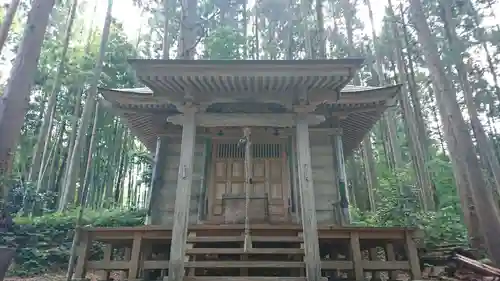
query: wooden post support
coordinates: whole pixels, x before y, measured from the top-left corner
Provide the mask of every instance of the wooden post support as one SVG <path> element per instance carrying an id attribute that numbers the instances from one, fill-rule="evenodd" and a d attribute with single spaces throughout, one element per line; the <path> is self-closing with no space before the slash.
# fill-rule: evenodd
<path id="1" fill-rule="evenodd" d="M 107 263 L 111 262 L 112 256 L 112 252 L 113 248 L 112 244 L 105 244 L 103 248 L 103 262 Z M 110 274 L 111 273 L 107 270 L 103 270 L 103 271 L 99 273 L 101 279 L 99 280 L 109 280 Z"/>
<path id="2" fill-rule="evenodd" d="M 422 277 L 422 273 L 420 267 L 419 259 L 416 245 L 410 232 L 406 230 L 405 235 L 405 248 L 408 258 L 410 265 L 410 269 L 413 281 L 414 280 L 420 280 Z"/>
<path id="3" fill-rule="evenodd" d="M 186 249 L 186 243 L 188 222 L 193 173 L 196 127 L 195 120 L 196 108 L 192 107 L 186 107 L 184 113 L 184 118 L 181 149 L 179 167 L 179 171 L 177 184 L 172 235 L 172 241 L 170 255 L 168 281 L 182 281 L 185 273 L 184 266 L 184 260 Z"/>
<path id="4" fill-rule="evenodd" d="M 77 262 L 74 275 L 74 279 L 83 279 L 85 278 L 86 270 L 86 266 L 90 249 L 91 245 L 91 241 L 89 235 L 89 233 L 84 231 L 78 230 L 74 230 L 77 231 L 81 231 L 80 242 L 78 250 L 78 255 Z"/>
<path id="5" fill-rule="evenodd" d="M 146 224 L 157 224 L 158 222 L 152 220 L 152 212 L 156 205 L 157 200 L 160 198 L 157 194 L 162 187 L 164 182 L 164 173 L 166 164 L 167 152 L 167 137 L 163 136 L 157 138 L 156 150 L 154 160 L 154 164 L 152 174 L 152 178 L 151 187 L 148 196 L 147 204 L 148 208 L 147 211 Z"/>
<path id="6" fill-rule="evenodd" d="M 396 256 L 394 251 L 394 247 L 393 243 L 387 243 L 385 247 L 385 249 L 387 261 L 396 261 Z M 391 280 L 397 280 L 398 276 L 397 271 L 396 271 L 393 270 L 389 272 L 389 276 Z"/>
<path id="7" fill-rule="evenodd" d="M 338 185 L 340 197 L 340 204 L 342 215 L 342 224 L 350 224 L 349 203 L 349 198 L 347 189 L 346 176 L 345 163 L 344 158 L 343 147 L 342 134 L 336 134 L 335 137 L 336 151 L 337 167 Z"/>
<path id="8" fill-rule="evenodd" d="M 142 246 L 142 233 L 137 231 L 134 235 L 133 244 L 131 250 L 129 264 L 128 279 L 131 280 L 137 280 L 140 268 L 140 262 Z"/>
<path id="9" fill-rule="evenodd" d="M 354 265 L 354 275 L 356 281 L 360 281 L 364 280 L 364 273 L 362 265 L 362 258 L 360 244 L 359 237 L 359 233 L 355 231 L 351 231 L 350 234 L 351 257 L 351 259 Z"/>
<path id="10" fill-rule="evenodd" d="M 298 113 L 296 126 L 297 134 L 296 140 L 297 148 L 298 171 L 301 217 L 303 229 L 305 252 L 306 274 L 308 281 L 319 281 L 321 277 L 321 267 L 319 251 L 319 246 L 315 202 L 313 186 L 310 149 L 309 128 L 306 117 L 307 115 L 303 113 Z"/>

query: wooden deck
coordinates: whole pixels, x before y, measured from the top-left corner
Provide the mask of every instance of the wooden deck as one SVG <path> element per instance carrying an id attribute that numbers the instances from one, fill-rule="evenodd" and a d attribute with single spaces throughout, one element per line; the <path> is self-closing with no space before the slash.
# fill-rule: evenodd
<path id="1" fill-rule="evenodd" d="M 189 228 L 185 261 L 186 281 L 213 281 L 217 280 L 252 281 L 269 281 L 274 280 L 305 281 L 304 245 L 301 225 L 251 225 L 252 249 L 243 250 L 244 225 L 194 225 Z M 421 238 L 419 230 L 404 228 L 373 228 L 320 226 L 318 230 L 321 256 L 321 264 L 323 276 L 332 277 L 348 280 L 365 280 L 365 276 L 378 277 L 382 274 L 396 280 L 399 273 L 408 273 L 414 281 L 420 279 L 421 275 L 415 240 Z M 79 248 L 79 254 L 74 279 L 83 279 L 88 271 L 99 272 L 103 280 L 107 280 L 111 271 L 123 271 L 127 280 L 161 280 L 168 275 L 169 256 L 172 228 L 160 226 L 143 226 L 137 227 L 103 228 L 83 228 Z M 103 250 L 103 254 L 91 256 L 90 248 L 99 245 Z"/>

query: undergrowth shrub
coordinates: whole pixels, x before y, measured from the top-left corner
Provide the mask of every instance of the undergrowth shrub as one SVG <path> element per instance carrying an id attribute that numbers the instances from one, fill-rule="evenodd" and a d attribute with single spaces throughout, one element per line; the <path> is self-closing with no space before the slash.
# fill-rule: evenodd
<path id="1" fill-rule="evenodd" d="M 13 233 L 3 233 L 0 237 L 0 245 L 17 246 L 17 252 L 13 267 L 9 270 L 9 275 L 22 276 L 30 276 L 61 269 L 67 267 L 74 231 L 76 218 L 78 211 L 71 211 L 63 214 L 57 213 L 34 218 L 16 218 Z M 144 224 L 145 211 L 141 210 L 105 210 L 93 211 L 89 210 L 84 213 L 83 225 L 88 226 L 102 226 L 106 227 L 121 226 L 136 226 Z M 100 249 L 93 248 L 94 254 Z"/>

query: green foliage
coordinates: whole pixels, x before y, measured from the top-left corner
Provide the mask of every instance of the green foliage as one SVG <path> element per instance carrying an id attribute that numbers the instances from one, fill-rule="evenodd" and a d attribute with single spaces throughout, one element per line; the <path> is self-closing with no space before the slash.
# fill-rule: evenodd
<path id="1" fill-rule="evenodd" d="M 212 59 L 241 59 L 243 56 L 241 52 L 242 49 L 245 44 L 245 38 L 238 32 L 229 27 L 223 27 L 213 31 L 210 37 L 205 38 L 204 42 L 205 50 L 204 57 Z"/>
<path id="2" fill-rule="evenodd" d="M 379 209 L 375 212 L 362 212 L 357 209 L 352 210 L 354 225 L 374 227 L 388 227 L 392 226 L 415 227 L 423 230 L 425 235 L 423 240 L 426 248 L 433 248 L 444 243 L 455 245 L 468 245 L 467 232 L 460 216 L 453 210 L 444 208 L 436 212 L 427 212 L 404 210 L 401 207 L 392 205 Z"/>
<path id="3" fill-rule="evenodd" d="M 15 218 L 16 225 L 13 233 L 8 233 L 0 237 L 0 245 L 17 245 L 17 254 L 15 260 L 15 265 L 9 273 L 16 276 L 25 276 L 38 274 L 67 267 L 68 260 L 74 232 L 76 218 L 78 211 L 76 210 L 66 213 L 56 213 L 34 218 Z M 90 226 L 102 226 L 106 227 L 125 226 L 136 226 L 144 224 L 145 211 L 141 210 L 126 211 L 117 209 L 115 210 L 85 211 L 83 225 Z M 93 247 L 93 254 L 99 254 L 99 248 Z"/>
<path id="4" fill-rule="evenodd" d="M 446 157 L 438 154 L 428 165 L 433 172 L 433 180 L 439 200 L 436 211 L 428 212 L 422 211 L 418 203 L 419 194 L 416 186 L 412 185 L 412 168 L 408 167 L 398 170 L 395 175 L 390 172 L 385 165 L 379 164 L 378 188 L 375 190 L 376 208 L 375 212 L 363 211 L 357 208 L 352 208 L 353 222 L 357 225 L 376 227 L 391 227 L 395 226 L 410 227 L 415 227 L 423 230 L 425 234 L 424 243 L 427 248 L 432 248 L 440 244 L 447 243 L 458 245 L 468 245 L 467 231 L 463 222 L 462 214 L 450 163 Z"/>

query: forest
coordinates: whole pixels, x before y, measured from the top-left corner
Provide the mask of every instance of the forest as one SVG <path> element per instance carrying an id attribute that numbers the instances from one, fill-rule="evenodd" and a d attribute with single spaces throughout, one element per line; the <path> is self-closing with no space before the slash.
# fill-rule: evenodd
<path id="1" fill-rule="evenodd" d="M 75 224 L 80 213 L 84 214 L 79 224 L 105 226 L 143 225 L 152 178 L 153 156 L 99 96 L 99 88 L 121 88 L 142 87 L 126 60 L 133 58 L 172 59 L 284 60 L 364 57 L 365 62 L 361 72 L 353 80 L 354 85 L 377 86 L 402 83 L 403 87 L 396 106 L 388 110 L 346 162 L 349 194 L 352 201 L 353 224 L 372 226 L 417 226 L 425 231 L 425 244 L 430 247 L 442 244 L 465 245 L 482 250 L 495 264 L 500 262 L 500 182 L 500 19 L 500 2 L 493 0 L 269 0 L 248 1 L 194 0 L 130 0 L 131 15 L 117 15 L 118 7 L 128 1 L 54 0 L 8 0 L 1 8 L 0 43 L 1 87 L 0 112 L 0 208 L 15 216 L 15 234 L 0 237 L 0 244 L 16 243 L 19 253 L 10 274 L 20 276 L 40 274 L 67 266 Z M 136 22 L 137 29 L 133 28 L 126 21 Z"/>

